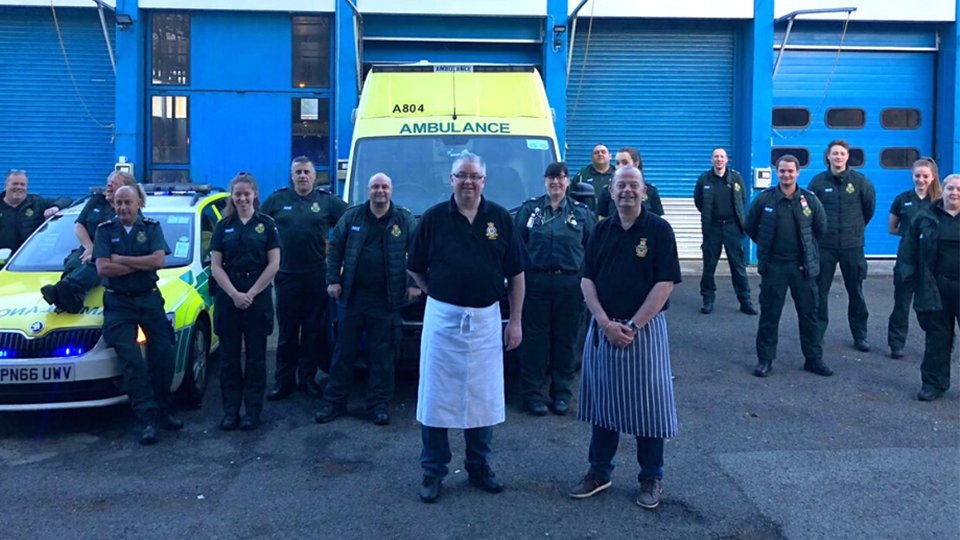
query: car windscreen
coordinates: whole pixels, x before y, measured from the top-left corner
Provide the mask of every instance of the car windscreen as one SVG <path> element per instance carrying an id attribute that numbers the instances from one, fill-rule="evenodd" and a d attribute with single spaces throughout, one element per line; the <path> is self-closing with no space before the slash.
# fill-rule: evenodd
<path id="1" fill-rule="evenodd" d="M 72 250 L 80 246 L 75 234 L 75 216 L 58 215 L 42 225 L 38 230 L 22 247 L 6 266 L 7 270 L 17 272 L 54 272 L 63 270 L 64 260 Z M 166 256 L 165 267 L 178 267 L 191 264 L 193 255 L 193 215 L 180 213 L 155 213 L 145 212 L 146 216 L 154 218 L 160 222 L 171 253 Z"/>
<path id="2" fill-rule="evenodd" d="M 350 204 L 362 203 L 368 196 L 367 183 L 372 175 L 379 172 L 387 174 L 393 181 L 393 201 L 418 215 L 434 204 L 448 200 L 451 194 L 450 175 L 452 162 L 465 150 L 481 156 L 486 164 L 485 197 L 509 209 L 515 208 L 529 198 L 545 194 L 543 175 L 547 165 L 556 160 L 556 153 L 552 140 L 541 137 L 467 135 L 437 135 L 433 136 L 364 138 L 357 141 L 353 157 L 353 164 L 349 190 Z"/>

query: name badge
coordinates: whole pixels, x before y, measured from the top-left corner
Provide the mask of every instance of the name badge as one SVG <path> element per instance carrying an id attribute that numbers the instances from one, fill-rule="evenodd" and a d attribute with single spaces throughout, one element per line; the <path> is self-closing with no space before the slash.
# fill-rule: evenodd
<path id="1" fill-rule="evenodd" d="M 764 207 L 764 212 L 773 213 L 774 211 L 772 207 Z"/>
<path id="2" fill-rule="evenodd" d="M 352 226 L 351 227 L 351 231 L 357 232 L 361 230 L 362 229 L 358 226 L 354 225 Z"/>
<path id="3" fill-rule="evenodd" d="M 706 191 L 706 189 L 710 189 L 713 187 L 709 185 L 705 185 L 703 187 Z"/>
<path id="4" fill-rule="evenodd" d="M 285 206 L 281 209 L 286 210 L 291 210 L 294 208 L 291 206 Z"/>
<path id="5" fill-rule="evenodd" d="M 826 188 L 824 191 L 827 193 L 829 193 L 833 191 L 833 188 Z"/>
<path id="6" fill-rule="evenodd" d="M 904 206 L 912 206 L 913 203 L 911 202 L 908 202 L 904 203 Z"/>
<path id="7" fill-rule="evenodd" d="M 233 228 L 232 228 L 225 229 L 224 233 L 230 233 L 234 232 L 235 229 Z"/>

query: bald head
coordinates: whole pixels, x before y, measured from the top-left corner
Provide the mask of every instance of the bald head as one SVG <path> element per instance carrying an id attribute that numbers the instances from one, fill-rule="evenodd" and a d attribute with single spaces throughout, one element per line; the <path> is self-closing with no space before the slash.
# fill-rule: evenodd
<path id="1" fill-rule="evenodd" d="M 389 209 L 392 198 L 392 181 L 385 173 L 376 173 L 368 180 L 368 198 L 370 202 L 370 207 L 374 214 L 380 216 Z"/>

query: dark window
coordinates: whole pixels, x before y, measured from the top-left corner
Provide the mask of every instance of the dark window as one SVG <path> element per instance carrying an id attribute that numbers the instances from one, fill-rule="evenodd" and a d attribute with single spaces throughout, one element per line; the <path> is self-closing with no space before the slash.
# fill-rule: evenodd
<path id="1" fill-rule="evenodd" d="M 189 122 L 188 97 L 184 96 L 151 96 L 151 121 L 152 163 L 157 164 L 189 164 Z"/>
<path id="2" fill-rule="evenodd" d="M 153 13 L 152 18 L 152 84 L 157 85 L 177 85 L 184 86 L 190 84 L 190 14 L 168 13 Z"/>
<path id="3" fill-rule="evenodd" d="M 866 114 L 863 109 L 855 108 L 833 108 L 826 111 L 826 123 L 829 128 L 861 128 L 865 125 L 866 119 Z"/>
<path id="4" fill-rule="evenodd" d="M 865 162 L 865 154 L 862 148 L 849 148 L 849 156 L 847 164 L 849 167 L 854 168 L 862 167 Z"/>
<path id="5" fill-rule="evenodd" d="M 301 17 L 292 17 L 293 27 L 293 86 L 299 88 L 327 88 L 330 84 L 331 33 L 330 28 L 331 21 L 329 16 L 321 16 Z"/>
<path id="6" fill-rule="evenodd" d="M 773 127 L 778 128 L 803 128 L 809 125 L 811 116 L 809 111 L 805 108 L 795 107 L 781 107 L 773 109 L 772 120 Z"/>
<path id="7" fill-rule="evenodd" d="M 168 183 L 190 183 L 189 171 L 180 169 L 172 170 L 161 170 L 155 169 L 151 171 L 150 178 L 150 182 L 155 184 Z"/>
<path id="8" fill-rule="evenodd" d="M 810 153 L 806 148 L 798 147 L 779 147 L 771 149 L 771 164 L 775 167 L 777 162 L 782 156 L 790 154 L 794 156 L 799 160 L 801 169 L 809 165 Z"/>
<path id="9" fill-rule="evenodd" d="M 889 108 L 883 110 L 881 114 L 881 124 L 883 128 L 890 129 L 917 129 L 920 125 L 920 111 L 912 108 Z"/>
<path id="10" fill-rule="evenodd" d="M 913 164 L 916 160 L 920 159 L 921 155 L 918 149 L 906 147 L 896 147 L 892 148 L 886 148 L 881 151 L 880 157 L 881 167 L 891 169 L 908 169 L 912 168 Z"/>
<path id="11" fill-rule="evenodd" d="M 317 169 L 318 183 L 322 183 L 320 170 L 329 170 L 330 162 L 330 139 L 329 100 L 325 98 L 292 98 L 292 137 L 291 146 L 292 156 L 304 155 L 310 157 Z M 329 174 L 324 176 L 329 183 Z"/>

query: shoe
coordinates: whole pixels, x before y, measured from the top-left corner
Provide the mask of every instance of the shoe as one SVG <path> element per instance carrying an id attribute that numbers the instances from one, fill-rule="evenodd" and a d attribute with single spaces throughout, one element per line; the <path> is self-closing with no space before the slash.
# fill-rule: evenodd
<path id="1" fill-rule="evenodd" d="M 562 416 L 566 415 L 569 411 L 569 404 L 568 400 L 564 399 L 555 399 L 551 405 L 550 409 L 555 415 Z"/>
<path id="2" fill-rule="evenodd" d="M 160 413 L 157 418 L 157 425 L 162 429 L 170 431 L 176 431 L 182 429 L 184 425 L 183 421 L 168 413 Z"/>
<path id="3" fill-rule="evenodd" d="M 153 424 L 149 423 L 144 425 L 141 432 L 140 441 L 139 441 L 141 445 L 149 446 L 157 443 L 158 441 L 157 429 Z"/>
<path id="4" fill-rule="evenodd" d="M 757 364 L 753 372 L 754 376 L 764 378 L 768 376 L 772 368 L 772 363 L 768 361 L 764 361 L 760 360 Z"/>
<path id="5" fill-rule="evenodd" d="M 260 419 L 258 414 L 246 414 L 241 421 L 238 428 L 242 431 L 251 431 L 255 430 L 259 427 Z"/>
<path id="6" fill-rule="evenodd" d="M 306 394 L 311 397 L 318 398 L 322 396 L 323 390 L 314 378 L 308 378 L 301 382 L 300 389 Z"/>
<path id="7" fill-rule="evenodd" d="M 267 401 L 278 401 L 283 400 L 290 396 L 294 391 L 294 386 L 291 384 L 277 384 L 267 395 Z"/>
<path id="8" fill-rule="evenodd" d="M 610 479 L 601 479 L 589 473 L 568 493 L 569 497 L 576 499 L 582 499 L 590 497 L 610 487 L 612 483 Z"/>
<path id="9" fill-rule="evenodd" d="M 325 400 L 322 401 L 319 409 L 315 414 L 315 422 L 321 424 L 330 422 L 341 416 L 344 412 L 343 406 L 338 406 Z"/>
<path id="10" fill-rule="evenodd" d="M 503 484 L 497 480 L 494 472 L 488 468 L 480 472 L 473 474 L 469 474 L 469 483 L 473 486 L 491 494 L 500 494 L 504 489 Z"/>
<path id="11" fill-rule="evenodd" d="M 230 431 L 237 430 L 240 426 L 240 418 L 238 414 L 226 413 L 219 425 L 219 429 L 225 431 Z"/>
<path id="12" fill-rule="evenodd" d="M 750 315 L 758 315 L 758 311 L 756 309 L 753 305 L 751 301 L 747 300 L 748 301 L 741 302 L 740 305 L 739 311 L 745 314 Z"/>
<path id="13" fill-rule="evenodd" d="M 43 286 L 40 290 L 43 298 L 46 303 L 53 306 L 57 306 L 58 302 L 57 291 L 55 285 L 48 284 Z"/>
<path id="14" fill-rule="evenodd" d="M 891 358 L 896 359 L 900 359 L 904 357 L 904 354 L 902 349 L 891 349 L 890 356 Z"/>
<path id="15" fill-rule="evenodd" d="M 700 309 L 700 314 L 709 314 L 713 312 L 714 306 L 714 299 L 708 299 L 704 298 L 702 306 Z"/>
<path id="16" fill-rule="evenodd" d="M 662 481 L 655 479 L 645 479 L 640 482 L 640 491 L 636 500 L 636 503 L 643 508 L 650 509 L 654 509 L 658 507 L 661 501 L 662 495 Z"/>
<path id="17" fill-rule="evenodd" d="M 859 351 L 864 352 L 871 352 L 871 347 L 868 342 L 864 339 L 857 339 L 854 344 L 854 348 Z"/>
<path id="18" fill-rule="evenodd" d="M 928 402 L 934 401 L 943 397 L 944 391 L 939 390 L 929 387 L 925 386 L 922 387 L 917 396 L 917 400 Z"/>
<path id="19" fill-rule="evenodd" d="M 803 369 L 809 372 L 822 376 L 832 376 L 833 372 L 822 360 L 818 359 L 819 360 L 805 362 Z"/>
<path id="20" fill-rule="evenodd" d="M 425 503 L 434 503 L 438 499 L 442 483 L 442 479 L 438 477 L 424 475 L 418 495 L 420 500 Z"/>
<path id="21" fill-rule="evenodd" d="M 390 421 L 390 416 L 388 411 L 386 407 L 375 407 L 371 415 L 371 420 L 374 425 L 380 426 L 384 426 L 389 425 Z"/>
<path id="22" fill-rule="evenodd" d="M 540 417 L 544 416 L 548 414 L 548 409 L 546 405 L 542 402 L 537 401 L 535 402 L 528 402 L 524 404 L 523 409 L 532 416 Z"/>

